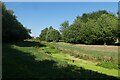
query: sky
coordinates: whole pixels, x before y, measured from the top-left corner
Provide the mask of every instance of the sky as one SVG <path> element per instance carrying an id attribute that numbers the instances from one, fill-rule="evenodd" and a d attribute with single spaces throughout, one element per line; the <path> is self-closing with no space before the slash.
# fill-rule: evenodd
<path id="1" fill-rule="evenodd" d="M 52 27 L 58 30 L 60 29 L 60 24 L 67 20 L 68 20 L 70 24 L 72 24 L 76 17 L 77 16 L 79 15 L 80 16 L 84 13 L 90 13 L 94 11 L 103 10 L 108 10 L 106 11 L 111 12 L 115 14 L 116 14 L 118 10 L 118 3 L 116 2 L 5 2 L 5 4 L 8 9 L 12 9 L 14 11 L 14 15 L 16 15 L 18 20 L 26 27 L 30 29 L 31 29 L 32 33 L 31 35 L 34 36 L 39 36 L 39 35 L 41 31 L 42 30 L 47 27 L 52 26 L 54 26 Z"/>
<path id="2" fill-rule="evenodd" d="M 119 0 L 3 0 L 1 1 L 8 2 L 119 2 Z"/>

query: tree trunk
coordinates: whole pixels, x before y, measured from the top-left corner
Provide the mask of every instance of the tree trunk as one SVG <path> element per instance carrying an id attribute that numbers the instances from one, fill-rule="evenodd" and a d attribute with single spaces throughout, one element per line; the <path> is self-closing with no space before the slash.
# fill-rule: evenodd
<path id="1" fill-rule="evenodd" d="M 104 42 L 104 45 L 106 45 L 106 42 Z"/>

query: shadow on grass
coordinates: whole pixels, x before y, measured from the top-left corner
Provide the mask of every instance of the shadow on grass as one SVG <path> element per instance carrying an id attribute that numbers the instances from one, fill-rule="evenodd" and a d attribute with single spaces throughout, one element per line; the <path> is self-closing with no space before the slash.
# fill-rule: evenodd
<path id="1" fill-rule="evenodd" d="M 21 42 L 13 43 L 14 44 L 21 47 L 46 47 L 46 45 L 39 43 L 41 42 L 29 41 L 25 41 Z"/>
<path id="2" fill-rule="evenodd" d="M 116 77 L 108 76 L 104 74 L 102 74 L 89 70 L 87 70 L 81 67 L 79 68 L 75 66 L 69 65 L 66 67 L 58 67 L 54 65 L 58 63 L 52 60 L 47 60 L 39 61 L 35 60 L 35 56 L 31 55 L 29 54 L 31 53 L 25 53 L 18 50 L 14 49 L 10 46 L 8 45 L 4 45 L 3 43 L 3 53 L 2 58 L 3 56 L 3 61 L 2 65 L 3 67 L 2 71 L 3 69 L 2 76 L 2 80 L 11 80 L 9 79 L 16 80 L 82 80 L 80 79 L 87 80 L 92 80 L 90 79 L 95 80 L 117 80 L 117 78 Z"/>

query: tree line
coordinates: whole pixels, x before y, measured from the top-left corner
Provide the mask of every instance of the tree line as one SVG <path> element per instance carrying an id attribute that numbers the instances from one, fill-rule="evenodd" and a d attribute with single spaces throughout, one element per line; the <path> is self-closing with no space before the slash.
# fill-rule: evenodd
<path id="1" fill-rule="evenodd" d="M 23 41 L 25 39 L 31 38 L 31 36 L 29 35 L 31 32 L 31 30 L 26 28 L 17 20 L 15 14 L 14 16 L 14 11 L 6 8 L 7 7 L 3 4 L 5 3 L 0 2 L 0 5 L 2 5 L 2 42 L 8 42 Z"/>
<path id="2" fill-rule="evenodd" d="M 81 16 L 77 16 L 72 24 L 69 24 L 69 21 L 65 21 L 59 26 L 61 26 L 59 31 L 55 29 L 51 26 L 42 30 L 39 36 L 40 40 L 45 41 L 51 42 L 52 41 L 59 41 L 61 40 L 65 42 L 74 43 L 91 44 L 114 44 L 118 38 L 120 34 L 120 29 L 118 27 L 120 19 L 118 17 L 120 16 L 117 16 L 111 13 L 106 11 L 107 10 L 100 10 L 102 11 L 98 11 L 90 13 L 85 13 Z M 5 5 L 1 2 L 0 1 L 0 5 L 2 5 L 2 41 L 4 42 L 8 42 L 21 41 L 25 39 L 31 38 L 30 34 L 31 32 L 31 30 L 26 28 L 17 20 L 13 10 L 7 9 Z M 118 11 L 118 14 L 120 14 L 120 11 Z"/>
<path id="3" fill-rule="evenodd" d="M 87 13 L 85 13 L 81 16 L 77 16 L 73 23 L 71 24 L 69 24 L 69 21 L 65 21 L 59 26 L 61 26 L 59 31 L 56 30 L 56 31 L 59 35 L 59 39 L 58 36 L 56 33 L 57 36 L 53 36 L 55 35 L 55 33 L 51 32 L 51 34 L 49 34 L 50 32 L 48 29 L 48 28 L 43 29 L 41 32 L 40 36 L 39 36 L 41 40 L 51 41 L 55 41 L 56 39 L 56 41 L 63 40 L 65 42 L 74 43 L 91 44 L 114 44 L 118 38 L 119 37 L 118 34 L 119 30 L 118 29 L 118 17 L 115 15 L 111 13 L 106 11 L 107 10 L 102 10 L 94 12 L 90 13 L 85 14 Z M 47 40 L 47 39 L 48 35 L 50 39 L 51 37 L 51 40 Z M 54 39 L 52 38 L 54 37 Z"/>

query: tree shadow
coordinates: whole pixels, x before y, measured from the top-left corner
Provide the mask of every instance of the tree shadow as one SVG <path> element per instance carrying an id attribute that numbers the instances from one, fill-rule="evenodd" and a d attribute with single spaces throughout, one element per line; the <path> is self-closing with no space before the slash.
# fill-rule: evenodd
<path id="1" fill-rule="evenodd" d="M 21 47 L 46 47 L 46 45 L 39 43 L 41 42 L 31 41 L 21 41 L 23 42 L 12 43 L 14 44 Z"/>
<path id="2" fill-rule="evenodd" d="M 90 79 L 95 80 L 118 80 L 118 78 L 111 76 L 110 76 L 89 70 L 87 70 L 81 67 L 78 68 L 77 66 L 68 65 L 65 67 L 60 67 L 55 65 L 58 63 L 52 60 L 47 60 L 39 61 L 35 60 L 35 56 L 31 55 L 30 54 L 30 53 L 21 52 L 21 51 L 14 49 L 10 46 L 8 45 L 3 45 L 3 53 L 2 58 L 3 56 L 2 67 L 3 67 L 2 72 L 2 80 L 11 80 L 9 79 L 16 80 L 37 80 L 35 79 L 40 80 L 82 80 L 80 79 L 87 80 L 92 80 Z"/>

